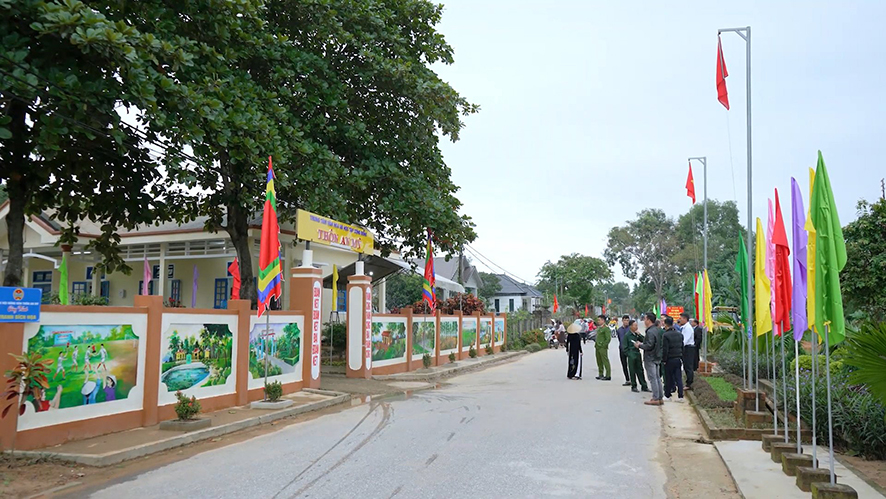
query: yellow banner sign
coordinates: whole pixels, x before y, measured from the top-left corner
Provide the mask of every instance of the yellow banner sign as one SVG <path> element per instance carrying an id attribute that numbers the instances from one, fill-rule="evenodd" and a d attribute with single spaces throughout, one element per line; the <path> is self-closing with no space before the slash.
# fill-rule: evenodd
<path id="1" fill-rule="evenodd" d="M 366 229 L 336 221 L 304 210 L 297 210 L 297 238 L 304 240 L 349 249 L 356 252 L 369 254 L 373 253 L 374 243 L 373 236 Z"/>

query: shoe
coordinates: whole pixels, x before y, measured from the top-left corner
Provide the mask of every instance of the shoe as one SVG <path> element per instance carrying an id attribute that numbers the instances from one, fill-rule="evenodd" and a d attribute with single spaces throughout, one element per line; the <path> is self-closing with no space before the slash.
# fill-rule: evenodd
<path id="1" fill-rule="evenodd" d="M 692 387 L 690 386 L 686 386 L 684 389 L 684 391 L 691 391 L 692 389 Z"/>
<path id="2" fill-rule="evenodd" d="M 663 403 L 665 401 L 671 402 L 672 401 L 671 396 L 665 396 L 664 399 L 661 399 Z"/>
<path id="3" fill-rule="evenodd" d="M 656 400 L 656 405 L 660 406 L 664 405 L 663 400 L 659 399 L 660 400 Z"/>
<path id="4" fill-rule="evenodd" d="M 631 383 L 628 381 L 627 381 L 621 386 L 631 386 Z"/>
<path id="5" fill-rule="evenodd" d="M 677 403 L 682 403 L 684 402 L 684 398 L 682 397 L 681 397 L 676 400 Z"/>
<path id="6" fill-rule="evenodd" d="M 640 391 L 645 392 L 650 392 L 650 390 L 646 387 L 644 387 L 640 389 L 642 390 Z"/>
<path id="7" fill-rule="evenodd" d="M 645 405 L 655 406 L 659 405 L 658 402 L 658 401 L 653 400 L 649 400 L 644 402 Z"/>
<path id="8" fill-rule="evenodd" d="M 596 376 L 598 377 L 595 377 L 595 379 L 600 380 L 604 379 L 600 376 Z"/>
<path id="9" fill-rule="evenodd" d="M 632 387 L 631 391 L 635 393 L 639 393 L 639 391 L 636 387 Z"/>
<path id="10" fill-rule="evenodd" d="M 603 377 L 602 380 L 605 381 L 611 381 L 611 377 Z"/>
<path id="11" fill-rule="evenodd" d="M 581 380 L 583 379 L 579 376 L 574 377 L 573 379 L 577 380 Z"/>

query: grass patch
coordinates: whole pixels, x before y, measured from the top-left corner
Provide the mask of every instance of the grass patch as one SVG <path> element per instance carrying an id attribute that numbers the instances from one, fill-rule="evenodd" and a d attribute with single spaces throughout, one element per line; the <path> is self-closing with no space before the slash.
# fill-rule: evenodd
<path id="1" fill-rule="evenodd" d="M 743 428 L 736 420 L 732 409 L 717 408 L 719 409 L 706 409 L 707 414 L 716 428 Z"/>
<path id="2" fill-rule="evenodd" d="M 718 393 L 711 385 L 710 381 L 718 378 L 710 377 L 708 378 L 698 377 L 693 384 L 693 392 L 698 405 L 705 409 L 727 409 L 731 410 L 733 406 L 733 401 L 723 400 Z M 733 398 L 737 397 L 737 393 Z"/>
<path id="3" fill-rule="evenodd" d="M 728 381 L 722 378 L 716 377 L 710 377 L 706 380 L 708 384 L 714 391 L 721 400 L 731 402 L 737 400 L 737 393 L 735 390 L 733 385 Z"/>

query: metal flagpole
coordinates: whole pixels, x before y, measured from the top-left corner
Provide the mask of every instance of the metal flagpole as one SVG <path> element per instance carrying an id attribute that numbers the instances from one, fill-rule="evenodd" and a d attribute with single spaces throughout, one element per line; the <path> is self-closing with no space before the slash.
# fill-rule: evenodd
<path id="1" fill-rule="evenodd" d="M 771 357 L 772 373 L 773 375 L 771 380 L 773 392 L 773 404 L 774 416 L 775 434 L 778 435 L 778 403 L 777 390 L 777 371 L 775 362 L 776 358 L 776 349 L 775 338 L 778 325 L 773 324 Z M 785 434 L 787 431 L 785 425 Z"/>
<path id="2" fill-rule="evenodd" d="M 825 346 L 826 368 L 827 396 L 828 420 L 829 455 L 830 484 L 835 484 L 834 459 L 833 436 L 832 416 L 831 397 L 830 363 L 829 342 L 829 322 L 825 322 L 824 327 L 824 338 Z"/>
<path id="3" fill-rule="evenodd" d="M 782 372 L 783 396 L 784 413 L 785 423 L 784 421 L 785 437 L 785 443 L 789 443 L 789 417 L 787 393 L 787 385 L 786 381 L 787 377 L 784 343 L 785 331 L 782 331 L 780 344 L 781 342 Z"/>
<path id="4" fill-rule="evenodd" d="M 752 339 L 754 343 L 753 348 L 755 356 L 754 361 L 754 377 L 755 383 L 754 387 L 755 391 L 755 409 L 758 413 L 760 409 L 759 406 L 760 399 L 759 394 L 759 351 L 758 338 L 754 335 Z"/>
<path id="5" fill-rule="evenodd" d="M 266 317 L 266 325 L 264 343 L 264 385 L 267 386 L 268 370 L 268 340 L 270 332 L 270 326 L 269 324 L 270 314 L 268 310 L 265 311 Z M 267 394 L 265 394 L 265 398 L 267 399 Z"/>
<path id="6" fill-rule="evenodd" d="M 707 193 L 707 157 L 695 157 L 689 159 L 690 163 L 693 159 L 699 161 L 703 164 L 704 180 L 704 201 L 703 205 L 704 209 L 703 236 L 703 270 L 707 271 L 708 253 L 708 217 L 707 206 L 708 202 Z M 703 353 L 702 357 L 705 363 L 705 370 L 707 370 L 708 361 L 707 354 L 707 331 L 710 326 L 706 323 L 702 329 L 703 333 L 702 346 Z M 699 318 L 700 322 L 704 322 L 703 318 Z M 699 345 L 694 346 L 698 349 Z"/>
<path id="7" fill-rule="evenodd" d="M 817 441 L 816 410 L 816 376 L 818 375 L 817 371 L 817 352 L 818 336 L 815 330 L 815 326 L 813 324 L 810 329 L 812 344 L 812 429 L 812 444 L 813 466 L 817 468 L 819 464 L 817 457 Z"/>
<path id="8" fill-rule="evenodd" d="M 797 434 L 797 453 L 801 455 L 801 440 L 800 419 L 801 421 L 800 412 L 800 397 L 799 374 L 799 341 L 795 341 L 795 382 L 796 402 Z"/>

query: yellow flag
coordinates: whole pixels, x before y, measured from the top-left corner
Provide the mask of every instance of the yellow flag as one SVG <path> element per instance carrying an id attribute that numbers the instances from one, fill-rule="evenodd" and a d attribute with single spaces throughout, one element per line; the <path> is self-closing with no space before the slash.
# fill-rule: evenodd
<path id="1" fill-rule="evenodd" d="M 704 319 L 707 324 L 712 325 L 709 327 L 713 328 L 712 307 L 712 293 L 711 288 L 710 281 L 707 270 L 705 270 L 703 275 L 704 283 Z"/>
<path id="2" fill-rule="evenodd" d="M 816 242 L 817 234 L 811 218 L 811 203 L 810 203 L 805 224 L 805 228 L 808 232 L 807 253 L 807 317 L 810 330 L 817 332 L 815 321 L 815 284 L 816 268 L 815 264 L 816 260 Z M 809 167 L 810 183 L 810 200 L 812 195 L 815 173 L 815 169 Z M 820 336 L 818 341 L 821 342 Z"/>
<path id="3" fill-rule="evenodd" d="M 772 324 L 770 304 L 771 292 L 771 283 L 767 276 L 765 271 L 766 251 L 766 243 L 761 220 L 758 216 L 756 223 L 756 246 L 755 269 L 755 312 L 754 316 L 756 328 L 756 336 L 763 335 L 772 330 Z"/>
<path id="4" fill-rule="evenodd" d="M 339 279 L 338 273 L 336 265 L 333 265 L 332 282 L 333 310 L 337 312 L 338 302 L 337 283 Z"/>

